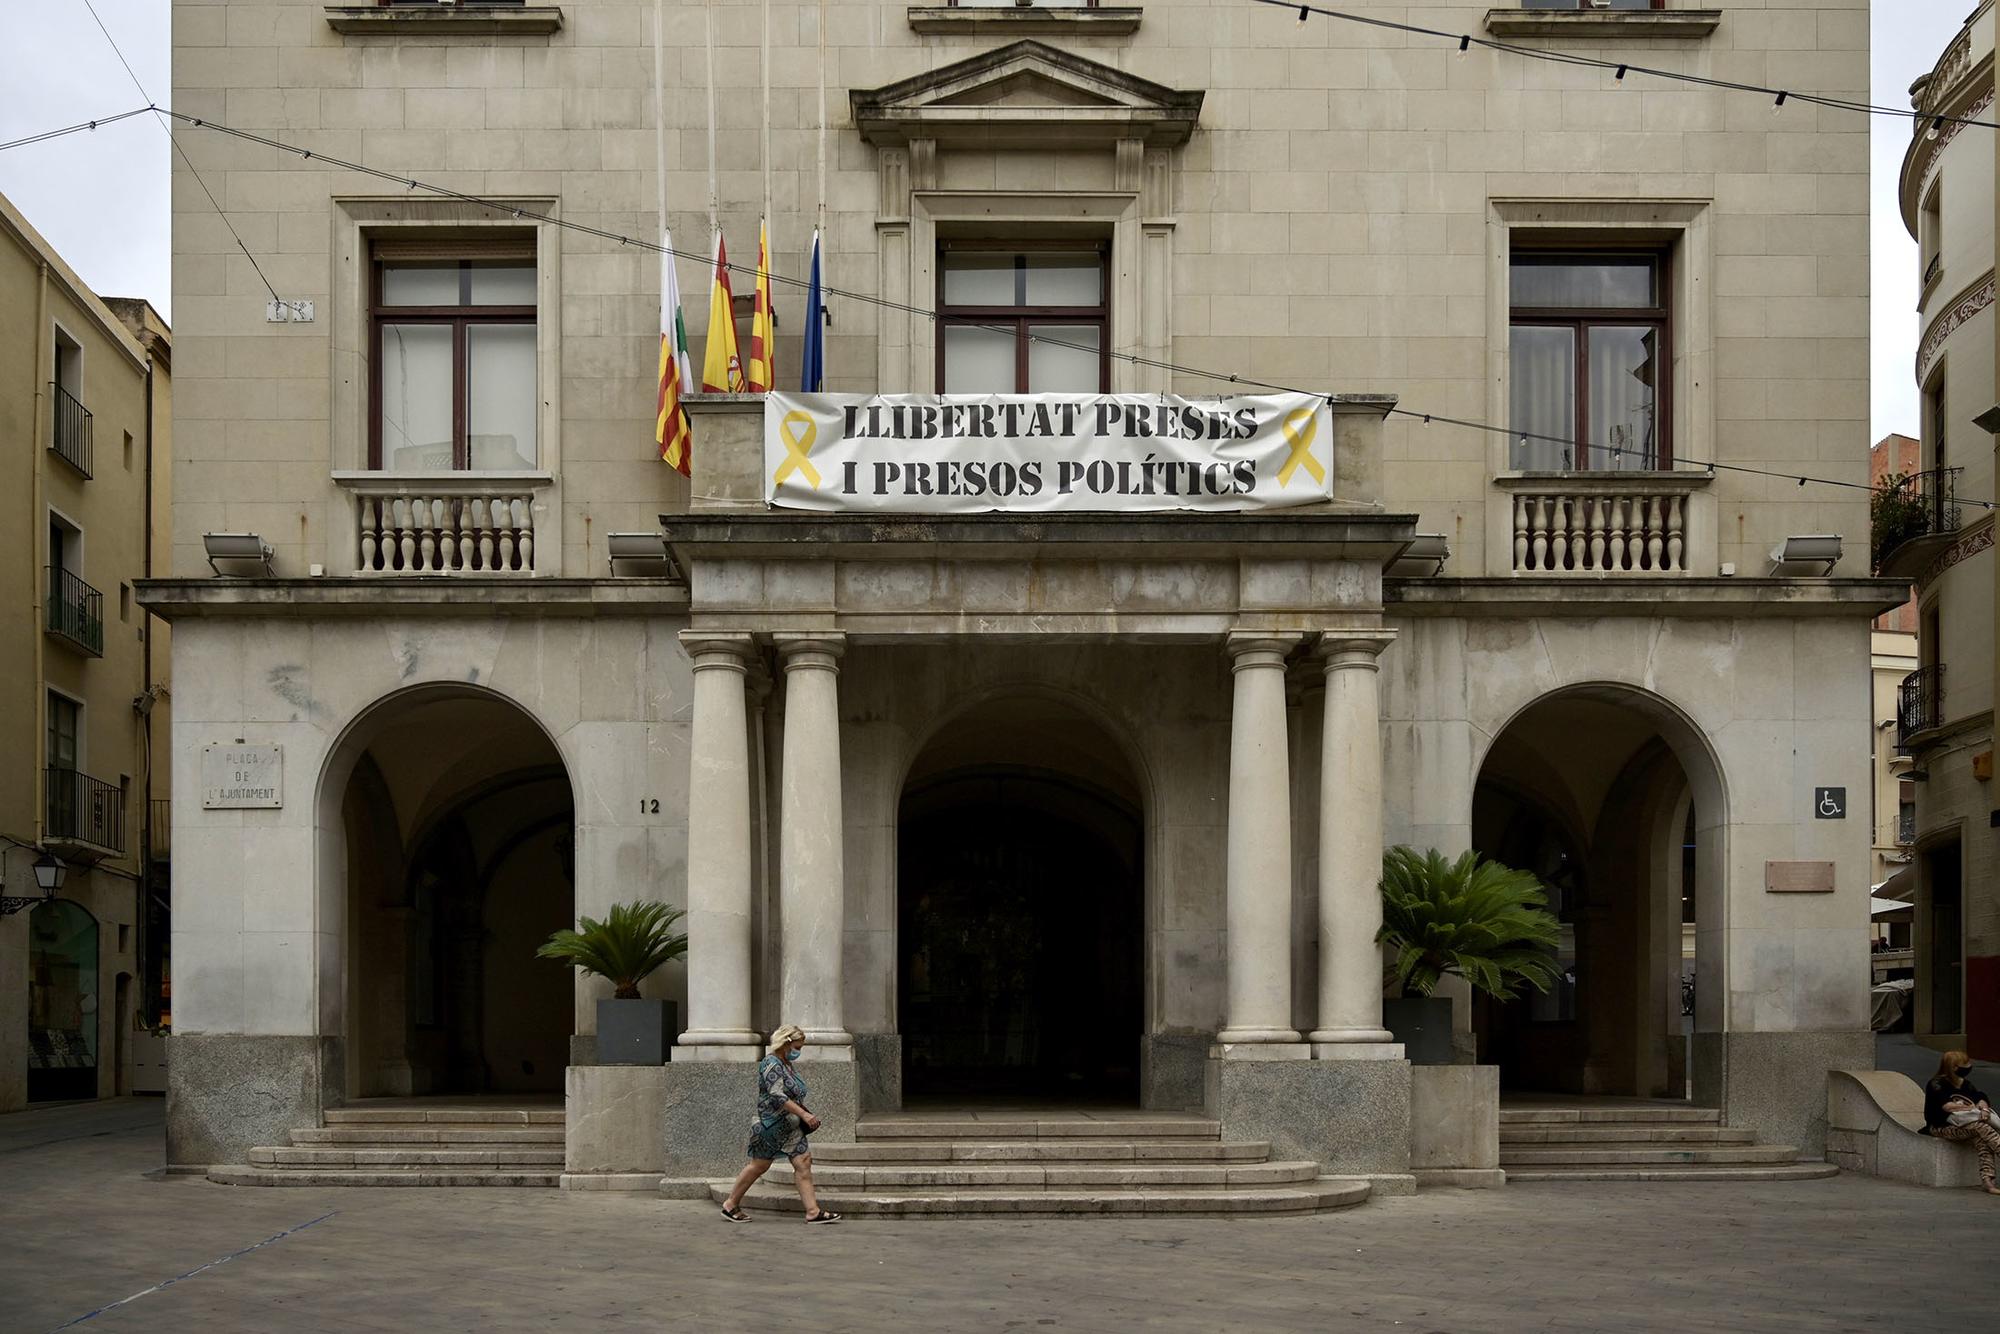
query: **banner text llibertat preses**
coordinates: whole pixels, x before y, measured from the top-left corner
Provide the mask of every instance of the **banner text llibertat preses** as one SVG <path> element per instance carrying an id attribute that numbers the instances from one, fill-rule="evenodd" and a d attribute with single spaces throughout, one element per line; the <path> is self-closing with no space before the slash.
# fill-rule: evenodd
<path id="1" fill-rule="evenodd" d="M 774 506 L 804 510 L 924 513 L 1201 510 L 1242 511 L 1312 504 L 1332 497 L 1333 434 L 1326 399 L 1302 394 L 1201 398 L 1140 394 L 1074 395 L 867 395 L 771 393 L 766 399 L 764 425 L 765 497 Z"/>

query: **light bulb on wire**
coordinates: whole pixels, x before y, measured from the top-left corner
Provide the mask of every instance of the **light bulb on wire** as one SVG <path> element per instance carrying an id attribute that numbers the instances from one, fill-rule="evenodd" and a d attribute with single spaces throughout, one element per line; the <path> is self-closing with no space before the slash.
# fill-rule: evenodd
<path id="1" fill-rule="evenodd" d="M 1306 27 L 1308 23 L 1310 15 L 1310 11 L 1308 6 L 1303 4 L 1299 7 L 1297 22 L 1299 27 L 1302 29 Z"/>
<path id="2" fill-rule="evenodd" d="M 1788 91 L 1779 91 L 1774 101 L 1771 114 L 1775 117 L 1780 114 L 1789 96 Z"/>
<path id="3" fill-rule="evenodd" d="M 1944 117 L 1940 115 L 1933 118 L 1925 136 L 1928 141 L 1934 142 L 1939 139 L 1941 130 L 1944 123 Z"/>

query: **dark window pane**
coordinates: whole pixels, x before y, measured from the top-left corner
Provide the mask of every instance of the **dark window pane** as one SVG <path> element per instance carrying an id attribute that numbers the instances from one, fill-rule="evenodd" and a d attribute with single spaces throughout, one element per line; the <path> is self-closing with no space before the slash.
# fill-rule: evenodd
<path id="1" fill-rule="evenodd" d="M 1585 466 L 1595 469 L 1631 470 L 1657 468 L 1657 386 L 1659 333 L 1655 328 L 1597 325 L 1588 330 L 1590 407 L 1589 440 L 1594 445 L 1608 447 L 1594 450 Z"/>
<path id="2" fill-rule="evenodd" d="M 1566 458 L 1566 446 L 1534 436 L 1546 436 L 1565 441 L 1574 435 L 1576 418 L 1575 333 L 1569 328 L 1517 325 L 1512 330 L 1510 363 L 1511 429 L 1515 434 L 1510 447 L 1510 467 L 1517 470 L 1536 471 L 1562 470 L 1577 465 Z"/>
<path id="3" fill-rule="evenodd" d="M 1511 266 L 1512 304 L 1515 308 L 1650 308 L 1657 305 L 1657 262 L 1649 258 L 1609 257 L 1601 258 L 1573 257 L 1558 258 L 1517 257 Z"/>

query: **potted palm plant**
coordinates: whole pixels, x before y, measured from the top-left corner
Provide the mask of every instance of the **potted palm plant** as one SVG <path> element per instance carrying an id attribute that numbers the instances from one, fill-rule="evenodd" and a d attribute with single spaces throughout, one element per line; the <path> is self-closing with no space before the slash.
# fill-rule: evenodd
<path id="1" fill-rule="evenodd" d="M 1502 1000 L 1513 999 L 1524 985 L 1545 993 L 1558 974 L 1554 951 L 1561 931 L 1557 919 L 1547 911 L 1547 893 L 1535 876 L 1467 852 L 1452 862 L 1435 849 L 1422 853 L 1401 845 L 1386 852 L 1381 887 L 1384 918 L 1377 940 L 1393 948 L 1388 975 L 1402 995 L 1384 1002 L 1385 1022 L 1414 1064 L 1449 1064 L 1452 1060 L 1450 999 L 1432 995 L 1443 976 L 1461 976 L 1475 989 Z"/>
<path id="2" fill-rule="evenodd" d="M 684 915 L 683 911 L 654 901 L 614 905 L 602 922 L 583 916 L 578 930 L 558 930 L 537 950 L 537 957 L 565 963 L 613 983 L 614 995 L 597 1001 L 597 1047 L 599 1064 L 663 1065 L 676 1026 L 676 1008 L 669 1000 L 641 998 L 638 984 L 663 965 L 686 954 L 687 936 L 674 930 Z"/>

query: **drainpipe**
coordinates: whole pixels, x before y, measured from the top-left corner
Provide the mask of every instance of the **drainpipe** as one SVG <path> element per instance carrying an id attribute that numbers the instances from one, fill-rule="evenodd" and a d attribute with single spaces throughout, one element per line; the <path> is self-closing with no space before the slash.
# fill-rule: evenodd
<path id="1" fill-rule="evenodd" d="M 46 580 L 34 567 L 46 564 L 47 521 L 44 474 L 51 421 L 44 411 L 52 408 L 42 368 L 48 366 L 48 380 L 55 375 L 52 337 L 48 309 L 49 267 L 45 259 L 38 265 L 35 346 L 36 364 L 34 435 L 31 445 L 30 575 L 35 622 L 32 628 L 37 739 L 47 737 L 46 634 Z M 39 848 L 45 835 L 47 774 L 45 762 L 33 764 L 33 841 Z M 36 553 L 44 554 L 44 560 L 35 560 Z"/>
<path id="2" fill-rule="evenodd" d="M 140 1012 L 149 1030 L 157 1023 L 158 984 L 149 967 L 149 922 L 153 891 L 152 873 L 154 832 L 152 823 L 153 729 L 152 710 L 154 703 L 152 612 L 142 607 L 142 705 L 139 722 L 142 757 L 140 826 L 141 830 L 135 938 L 140 996 Z M 153 576 L 155 424 L 154 413 L 155 339 L 142 328 L 142 341 L 148 356 L 145 374 L 143 524 L 142 575 L 149 580 Z"/>

